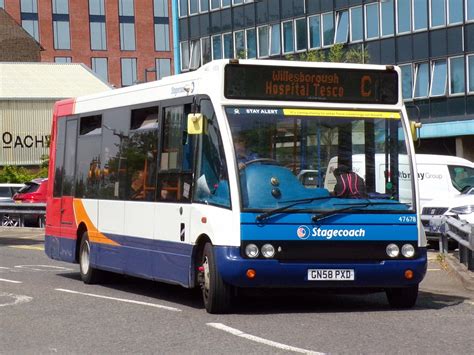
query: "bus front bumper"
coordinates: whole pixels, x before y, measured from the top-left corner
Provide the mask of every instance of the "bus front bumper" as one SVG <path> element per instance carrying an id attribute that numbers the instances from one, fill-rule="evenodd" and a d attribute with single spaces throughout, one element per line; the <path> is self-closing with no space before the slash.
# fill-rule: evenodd
<path id="1" fill-rule="evenodd" d="M 223 280 L 228 284 L 239 287 L 293 287 L 334 288 L 383 288 L 413 286 L 420 283 L 426 274 L 427 266 L 427 253 L 425 248 L 419 248 L 419 257 L 415 259 L 372 261 L 361 261 L 353 262 L 349 261 L 325 262 L 310 261 L 294 262 L 283 262 L 273 259 L 250 259 L 242 258 L 239 247 L 222 247 L 216 246 L 214 250 L 217 266 Z M 318 281 L 308 280 L 308 270 L 353 270 L 354 279 L 350 281 L 339 280 L 335 281 Z M 250 268 L 256 272 L 254 278 L 247 278 L 247 272 Z M 412 278 L 407 279 L 405 275 L 407 270 L 412 270 Z"/>

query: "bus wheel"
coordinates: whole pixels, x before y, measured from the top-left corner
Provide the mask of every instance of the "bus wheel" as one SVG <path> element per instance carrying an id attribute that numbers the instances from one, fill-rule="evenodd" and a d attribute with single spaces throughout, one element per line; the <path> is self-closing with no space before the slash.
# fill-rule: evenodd
<path id="1" fill-rule="evenodd" d="M 206 243 L 203 253 L 202 260 L 202 269 L 203 276 L 201 285 L 204 304 L 207 312 L 213 314 L 226 313 L 230 307 L 232 291 L 230 286 L 223 281 L 217 269 L 213 253 L 213 248 L 210 243 Z"/>
<path id="2" fill-rule="evenodd" d="M 87 232 L 84 232 L 81 239 L 79 256 L 80 272 L 81 278 L 85 284 L 93 284 L 99 282 L 100 278 L 101 271 L 96 269 L 91 266 L 90 259 L 91 250 Z"/>
<path id="3" fill-rule="evenodd" d="M 418 293 L 418 285 L 402 288 L 395 288 L 387 289 L 386 292 L 387 298 L 389 303 L 392 308 L 412 308 L 415 304 L 417 299 Z"/>

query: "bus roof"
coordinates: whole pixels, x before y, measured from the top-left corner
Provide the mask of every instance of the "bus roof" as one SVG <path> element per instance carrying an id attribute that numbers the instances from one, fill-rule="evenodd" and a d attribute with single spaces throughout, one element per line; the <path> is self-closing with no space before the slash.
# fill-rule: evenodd
<path id="1" fill-rule="evenodd" d="M 237 104 L 252 104 L 247 100 L 229 100 L 224 97 L 224 67 L 229 64 L 233 64 L 289 67 L 300 68 L 331 68 L 361 70 L 375 70 L 379 71 L 396 70 L 400 76 L 399 68 L 392 66 L 343 63 L 309 62 L 273 60 L 247 60 L 223 59 L 210 62 L 194 71 L 166 77 L 160 80 L 144 83 L 100 93 L 74 98 L 72 106 L 70 99 L 57 102 L 57 106 L 71 107 L 71 109 L 57 110 L 59 116 L 75 114 L 91 113 L 107 109 L 144 104 L 148 102 L 183 97 L 193 94 L 205 94 L 216 97 L 223 102 Z M 287 106 L 317 105 L 321 107 L 339 107 L 350 104 L 327 102 L 309 103 L 304 100 L 289 103 L 285 102 Z M 276 101 L 258 101 L 258 105 L 272 106 L 281 105 L 281 100 Z M 367 105 L 361 104 L 360 108 L 369 107 L 377 109 L 373 104 Z M 402 105 L 403 100 L 399 99 L 397 105 Z M 387 105 L 382 105 L 381 109 L 387 109 Z"/>

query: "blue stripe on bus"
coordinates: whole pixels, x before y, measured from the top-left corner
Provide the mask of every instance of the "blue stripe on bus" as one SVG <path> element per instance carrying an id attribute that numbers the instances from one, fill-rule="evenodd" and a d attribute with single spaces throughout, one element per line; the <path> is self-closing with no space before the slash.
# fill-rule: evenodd
<path id="1" fill-rule="evenodd" d="M 114 246 L 103 244 L 91 243 L 91 266 L 106 270 L 149 279 L 174 283 L 187 287 L 192 285 L 191 279 L 194 274 L 191 268 L 192 260 L 193 245 L 182 243 L 109 234 L 103 234 L 117 242 L 121 246 Z M 71 262 L 75 262 L 76 240 L 45 236 L 45 250 L 47 255 L 53 259 Z"/>

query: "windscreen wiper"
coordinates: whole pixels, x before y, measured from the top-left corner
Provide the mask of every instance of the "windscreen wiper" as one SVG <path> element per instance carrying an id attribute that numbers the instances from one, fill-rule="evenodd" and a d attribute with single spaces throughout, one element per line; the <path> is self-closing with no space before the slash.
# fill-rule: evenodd
<path id="1" fill-rule="evenodd" d="M 328 218 L 339 213 L 358 208 L 362 208 L 374 205 L 394 205 L 394 203 L 392 202 L 374 202 L 366 201 L 368 202 L 361 203 L 357 203 L 349 205 L 345 207 L 329 211 L 323 212 L 320 213 L 313 216 L 312 219 L 313 222 L 317 222 L 323 219 Z"/>
<path id="2" fill-rule="evenodd" d="M 293 202 L 288 205 L 282 206 L 260 214 L 256 216 L 256 221 L 260 222 L 273 215 L 276 214 L 280 213 L 293 207 L 300 204 L 309 203 L 318 200 L 323 200 L 332 198 L 335 196 L 326 196 L 322 197 L 317 197 L 295 200 L 285 201 L 288 202 Z"/>

